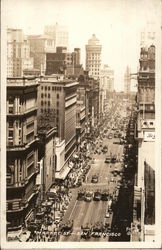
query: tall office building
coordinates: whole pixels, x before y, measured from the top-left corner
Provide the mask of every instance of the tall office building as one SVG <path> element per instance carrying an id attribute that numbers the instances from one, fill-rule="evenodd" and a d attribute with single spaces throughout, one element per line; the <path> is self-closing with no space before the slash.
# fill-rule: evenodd
<path id="1" fill-rule="evenodd" d="M 100 87 L 101 85 L 103 89 L 109 92 L 113 92 L 114 90 L 114 72 L 108 65 L 104 65 L 103 69 L 101 69 L 100 74 Z"/>
<path id="2" fill-rule="evenodd" d="M 7 77 L 22 77 L 23 75 L 23 70 L 30 69 L 34 68 L 33 67 L 33 59 L 30 54 L 30 46 L 28 41 L 24 35 L 23 31 L 20 29 L 7 29 Z"/>
<path id="3" fill-rule="evenodd" d="M 128 96 L 130 93 L 131 83 L 130 68 L 127 66 L 124 76 L 124 91 Z"/>
<path id="4" fill-rule="evenodd" d="M 56 74 L 61 73 L 67 75 L 75 75 L 80 72 L 81 72 L 82 66 L 81 64 L 80 66 L 80 49 L 75 47 L 73 52 L 67 52 L 67 48 L 65 47 L 57 47 L 55 53 L 47 53 L 46 58 L 46 75 Z"/>
<path id="5" fill-rule="evenodd" d="M 55 52 L 55 44 L 54 39 L 47 35 L 31 35 L 27 37 L 30 45 L 30 53 L 32 58 L 33 56 L 33 65 L 35 70 L 39 70 L 41 74 L 45 74 L 46 68 L 46 54 L 51 52 Z"/>
<path id="6" fill-rule="evenodd" d="M 102 45 L 99 44 L 99 39 L 97 38 L 96 37 L 94 33 L 91 38 L 88 41 L 88 45 L 86 45 L 86 70 L 89 71 L 89 76 L 90 76 L 96 79 L 100 76 L 101 59 L 101 55 Z"/>
<path id="7" fill-rule="evenodd" d="M 56 52 L 56 47 L 60 46 L 63 47 L 67 47 L 68 49 L 68 31 L 66 26 L 59 25 L 57 22 L 55 25 L 51 25 L 45 26 L 44 30 L 44 34 L 49 36 L 53 39 L 54 39 L 55 46 L 55 50 Z"/>
<path id="8" fill-rule="evenodd" d="M 7 191 L 7 222 L 8 232 L 11 231 L 21 230 L 22 225 L 28 220 L 34 211 L 38 193 L 38 189 L 36 185 L 37 166 L 38 158 L 37 129 L 37 90 L 38 84 L 36 80 L 32 78 L 29 79 L 25 78 L 7 78 L 7 105 L 6 110 L 7 114 L 6 125 L 7 162 L 6 179 Z"/>
<path id="9" fill-rule="evenodd" d="M 61 76 L 57 75 L 53 76 L 45 76 L 41 78 L 40 83 L 38 94 L 38 108 L 39 106 L 38 112 L 39 116 L 43 116 L 43 122 L 48 114 L 49 114 L 51 118 L 49 122 L 52 127 L 56 126 L 57 130 L 57 136 L 60 140 L 60 146 L 63 142 L 65 146 L 64 150 L 65 152 L 59 157 L 62 158 L 62 162 L 59 167 L 56 161 L 56 178 L 65 178 L 66 171 L 69 170 L 68 163 L 70 157 L 73 153 L 76 147 L 76 119 L 77 97 L 77 87 L 79 83 L 75 80 L 61 79 Z M 64 158 L 63 156 L 64 153 Z"/>

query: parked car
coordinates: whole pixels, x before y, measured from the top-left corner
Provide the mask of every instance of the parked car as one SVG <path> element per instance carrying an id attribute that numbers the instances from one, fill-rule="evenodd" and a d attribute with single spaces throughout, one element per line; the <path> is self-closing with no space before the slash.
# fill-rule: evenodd
<path id="1" fill-rule="evenodd" d="M 105 158 L 105 163 L 111 163 L 111 157 L 109 156 Z"/>

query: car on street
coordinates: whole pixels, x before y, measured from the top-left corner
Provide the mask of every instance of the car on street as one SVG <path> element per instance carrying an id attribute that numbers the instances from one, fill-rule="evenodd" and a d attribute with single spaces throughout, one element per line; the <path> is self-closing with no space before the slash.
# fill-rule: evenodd
<path id="1" fill-rule="evenodd" d="M 101 192 L 100 191 L 96 191 L 95 193 L 94 191 L 94 195 L 93 200 L 96 201 L 100 201 L 102 196 Z"/>
<path id="2" fill-rule="evenodd" d="M 111 159 L 111 163 L 116 163 L 117 161 L 117 157 L 115 156 L 114 155 Z"/>
<path id="3" fill-rule="evenodd" d="M 112 139 L 113 138 L 112 134 L 109 134 L 108 137 L 108 139 Z"/>
<path id="4" fill-rule="evenodd" d="M 88 190 L 85 194 L 85 196 L 84 200 L 89 202 L 92 201 L 93 197 L 93 192 L 89 191 Z"/>
<path id="5" fill-rule="evenodd" d="M 114 182 L 114 178 L 112 176 L 110 180 L 112 182 Z"/>
<path id="6" fill-rule="evenodd" d="M 91 181 L 93 183 L 98 183 L 98 175 L 93 175 Z"/>
<path id="7" fill-rule="evenodd" d="M 54 224 L 56 224 L 56 225 L 60 223 L 61 219 L 61 217 L 57 216 L 56 218 L 55 216 Z"/>
<path id="8" fill-rule="evenodd" d="M 109 156 L 105 158 L 105 163 L 111 163 L 111 157 Z"/>
<path id="9" fill-rule="evenodd" d="M 105 218 L 109 218 L 110 217 L 110 213 L 108 211 L 105 216 Z"/>

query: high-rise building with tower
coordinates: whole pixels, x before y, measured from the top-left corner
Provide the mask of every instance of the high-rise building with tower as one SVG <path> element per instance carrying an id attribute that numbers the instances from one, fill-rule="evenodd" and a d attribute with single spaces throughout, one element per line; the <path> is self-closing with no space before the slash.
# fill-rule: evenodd
<path id="1" fill-rule="evenodd" d="M 88 45 L 86 45 L 86 70 L 89 71 L 89 75 L 94 78 L 96 79 L 100 76 L 101 58 L 102 45 L 100 45 L 99 40 L 95 35 L 94 33 L 91 38 L 88 41 Z"/>

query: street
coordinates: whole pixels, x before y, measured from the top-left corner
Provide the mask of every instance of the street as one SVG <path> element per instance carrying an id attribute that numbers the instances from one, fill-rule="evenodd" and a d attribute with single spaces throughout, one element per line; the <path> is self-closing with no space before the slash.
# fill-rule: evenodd
<path id="1" fill-rule="evenodd" d="M 117 155 L 118 159 L 122 159 L 123 149 L 123 145 L 115 144 L 112 142 L 118 142 L 119 140 L 118 138 L 109 139 L 103 138 L 102 145 L 108 145 L 108 153 L 106 154 L 100 153 L 102 154 L 91 154 L 93 160 L 90 170 L 88 174 L 86 183 L 83 183 L 82 188 L 88 191 L 94 191 L 98 190 L 102 191 L 106 189 L 109 189 L 109 194 L 113 195 L 114 193 L 118 194 L 117 188 L 117 184 L 121 177 L 119 176 L 115 177 L 113 183 L 110 178 L 114 175 L 110 172 L 116 168 L 121 169 L 121 164 L 122 163 L 118 162 L 114 164 L 105 163 L 105 159 L 106 155 L 112 154 L 113 155 Z M 63 222 L 68 219 L 73 220 L 73 233 L 69 236 L 61 236 L 59 240 L 62 241 L 85 241 L 85 239 L 81 238 L 81 226 L 88 223 L 93 225 L 97 222 L 105 222 L 106 218 L 105 217 L 108 204 L 108 201 L 96 201 L 92 200 L 91 202 L 81 201 L 76 200 L 77 196 L 77 192 L 79 188 L 72 190 L 72 194 L 76 197 L 72 201 L 67 210 L 63 219 Z M 93 241 L 108 241 L 108 237 L 101 236 L 103 237 L 97 238 L 92 237 L 87 240 Z M 92 176 L 96 174 L 98 175 L 98 183 L 91 183 Z M 109 224 L 111 225 L 112 220 L 113 216 L 113 211 L 109 218 Z"/>

